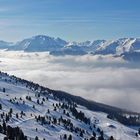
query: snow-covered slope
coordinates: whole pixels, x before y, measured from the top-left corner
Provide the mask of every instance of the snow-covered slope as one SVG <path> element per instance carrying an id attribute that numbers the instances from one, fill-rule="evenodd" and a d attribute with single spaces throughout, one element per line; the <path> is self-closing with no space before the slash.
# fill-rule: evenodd
<path id="1" fill-rule="evenodd" d="M 96 134 L 96 139 L 102 135 L 107 140 L 111 135 L 117 140 L 136 140 L 135 134 L 137 131 L 131 128 L 125 126 L 115 121 L 111 120 L 107 118 L 107 114 L 100 112 L 89 111 L 86 107 L 78 105 L 74 102 L 67 102 L 65 99 L 61 100 L 54 94 L 52 90 L 40 86 L 31 82 L 12 76 L 10 76 L 4 73 L 0 73 L 0 105 L 2 106 L 0 110 L 0 126 L 3 126 L 3 122 L 2 120 L 6 121 L 6 126 L 10 125 L 12 128 L 17 126 L 21 128 L 21 129 L 27 137 L 27 139 L 33 139 L 37 136 L 41 140 L 44 138 L 51 140 L 63 140 L 67 135 L 67 139 L 71 140 L 71 138 L 74 140 L 90 139 L 94 135 Z M 0 137 L 2 140 L 5 134 L 0 128 Z M 11 136 L 7 127 L 7 136 Z"/>

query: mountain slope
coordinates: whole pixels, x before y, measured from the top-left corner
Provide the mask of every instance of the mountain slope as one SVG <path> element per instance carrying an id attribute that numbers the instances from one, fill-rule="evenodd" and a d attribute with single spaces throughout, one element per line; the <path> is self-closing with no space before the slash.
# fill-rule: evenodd
<path id="1" fill-rule="evenodd" d="M 139 56 L 140 56 L 140 38 L 122 38 L 114 40 L 99 40 L 80 42 L 69 42 L 59 38 L 55 38 L 43 35 L 39 35 L 29 38 L 25 39 L 16 43 L 17 44 L 5 42 L 4 41 L 0 41 L 0 49 L 4 49 L 8 51 L 12 51 L 10 50 L 16 51 L 35 52 L 50 52 L 48 53 L 55 56 L 74 55 L 84 55 L 88 54 L 97 55 L 111 55 L 120 57 L 123 55 L 125 60 L 132 61 L 140 61 L 139 57 L 136 57 L 135 58 L 135 53 Z M 128 57 L 129 54 L 129 59 Z"/>
<path id="2" fill-rule="evenodd" d="M 70 42 L 63 40 L 59 38 L 55 38 L 43 35 L 39 35 L 28 38 L 18 42 L 9 49 L 12 50 L 23 50 L 28 52 L 49 51 L 61 51 L 59 52 L 66 50 L 75 50 L 76 48 L 76 51 L 81 50 L 87 53 L 91 53 L 90 52 L 97 54 L 121 54 L 125 52 L 139 51 L 140 49 L 140 39 L 138 38 L 122 38 L 114 40 L 99 40 L 80 42 Z M 7 47 L 10 43 L 5 42 L 1 41 L 0 44 L 0 48 L 7 48 Z"/>
<path id="3" fill-rule="evenodd" d="M 63 47 L 67 44 L 67 42 L 59 38 L 54 39 L 56 38 L 54 38 L 42 35 L 37 35 L 39 36 L 35 36 L 31 38 L 25 39 L 24 40 L 17 43 L 15 44 L 17 45 L 13 46 L 13 50 L 23 50 L 29 52 L 36 52 L 47 51 L 51 51 L 59 49 Z"/>
<path id="4" fill-rule="evenodd" d="M 8 49 L 12 47 L 13 45 L 13 43 L 2 41 L 0 41 L 0 49 Z"/>
<path id="5" fill-rule="evenodd" d="M 0 107 L 1 105 L 0 114 L 1 114 L 0 119 L 4 119 L 6 121 L 6 125 L 15 128 L 13 127 L 19 126 L 29 140 L 30 138 L 34 139 L 36 136 L 40 139 L 49 139 L 53 140 L 64 139 L 64 137 L 68 137 L 70 139 L 79 140 L 84 138 L 89 139 L 96 134 L 96 138 L 103 136 L 106 140 L 112 135 L 116 140 L 123 139 L 131 140 L 135 140 L 136 138 L 135 134 L 137 131 L 131 128 L 125 126 L 115 121 L 108 119 L 106 113 L 92 111 L 83 106 L 79 105 L 78 101 L 81 105 L 81 101 L 86 103 L 86 100 L 76 96 L 74 101 L 72 100 L 73 96 L 64 92 L 56 91 L 40 86 L 37 84 L 18 78 L 14 76 L 10 76 L 5 73 L 0 73 Z M 103 107 L 103 104 L 94 103 L 97 107 L 98 110 Z M 8 130 L 7 136 L 11 137 L 11 136 Z M 3 139 L 3 135 L 1 133 L 0 137 Z M 104 108 L 109 108 L 109 105 Z M 3 125 L 1 120 L 0 124 Z"/>
<path id="6" fill-rule="evenodd" d="M 123 38 L 116 40 L 112 41 L 108 41 L 106 44 L 106 41 L 104 45 L 103 43 L 96 51 L 96 53 L 103 54 L 122 54 L 120 53 L 135 51 L 140 50 L 140 46 L 139 46 L 140 44 L 139 39 L 131 38 Z"/>

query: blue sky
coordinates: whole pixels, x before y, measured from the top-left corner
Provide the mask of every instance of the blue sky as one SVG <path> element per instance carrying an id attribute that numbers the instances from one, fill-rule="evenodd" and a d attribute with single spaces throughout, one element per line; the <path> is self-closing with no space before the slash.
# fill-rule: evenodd
<path id="1" fill-rule="evenodd" d="M 75 41 L 79 41 L 99 39 L 111 39 L 125 37 L 140 37 L 140 0 L 0 0 L 0 39 L 2 40 L 15 41 L 35 35 L 39 34 L 43 34 L 55 37 L 60 37 L 67 40 Z"/>

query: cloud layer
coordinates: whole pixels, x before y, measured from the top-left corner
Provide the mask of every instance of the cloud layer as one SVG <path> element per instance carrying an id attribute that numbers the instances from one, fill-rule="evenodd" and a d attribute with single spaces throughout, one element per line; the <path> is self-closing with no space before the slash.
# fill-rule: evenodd
<path id="1" fill-rule="evenodd" d="M 1 70 L 20 77 L 40 83 L 42 85 L 55 89 L 63 90 L 75 95 L 81 96 L 88 99 L 124 108 L 129 109 L 140 112 L 140 108 L 139 104 L 140 100 L 140 77 L 139 79 L 140 72 L 140 68 L 136 65 L 125 62 L 119 58 L 114 58 L 111 56 L 102 57 L 104 56 L 92 56 L 88 55 L 82 56 L 75 56 L 55 57 L 51 56 L 46 53 L 36 53 L 10 52 L 6 52 L 0 51 L 0 66 Z"/>

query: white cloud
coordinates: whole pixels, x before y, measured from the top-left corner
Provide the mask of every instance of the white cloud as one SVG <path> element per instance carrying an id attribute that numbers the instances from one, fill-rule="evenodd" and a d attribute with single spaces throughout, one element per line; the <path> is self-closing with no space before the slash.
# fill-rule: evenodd
<path id="1" fill-rule="evenodd" d="M 114 58 L 111 56 L 104 57 L 102 56 L 91 56 L 87 55 L 83 56 L 75 56 L 57 57 L 51 56 L 46 53 L 39 53 L 5 52 L 0 52 L 0 59 L 1 61 L 0 66 L 2 71 L 7 71 L 8 73 L 40 83 L 42 85 L 47 86 L 54 89 L 60 89 L 68 92 L 72 94 L 78 95 L 88 99 L 120 107 L 129 109 L 140 112 L 140 108 L 139 104 L 140 100 L 140 79 L 139 77 L 140 73 L 140 69 L 137 65 L 133 65 L 129 63 L 122 61 L 122 59 Z"/>

